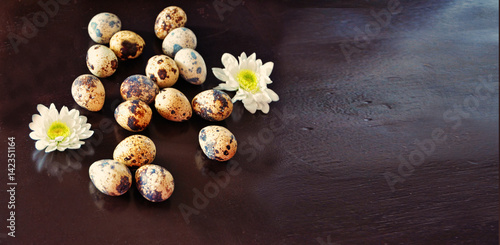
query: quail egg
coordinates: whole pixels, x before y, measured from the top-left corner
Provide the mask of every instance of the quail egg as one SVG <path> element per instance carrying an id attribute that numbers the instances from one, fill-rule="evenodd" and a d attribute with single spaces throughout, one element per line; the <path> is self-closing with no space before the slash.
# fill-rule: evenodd
<path id="1" fill-rule="evenodd" d="M 149 138 L 145 136 L 141 135 L 133 135 L 126 138 L 117 145 L 114 151 L 113 155 L 113 159 L 129 167 L 138 167 L 142 166 L 146 164 L 152 163 L 156 156 L 156 148 L 154 142 Z"/>
<path id="2" fill-rule="evenodd" d="M 120 104 L 115 110 L 114 115 L 115 119 L 120 126 L 127 130 L 132 132 L 136 132 L 143 131 L 149 124 L 151 120 L 152 116 L 152 111 L 148 104 L 142 101 L 138 100 L 129 100 Z"/>
<path id="3" fill-rule="evenodd" d="M 114 74 L 117 69 L 118 65 L 118 60 L 114 52 L 106 46 L 97 44 L 90 47 L 87 52 L 86 61 L 87 66 L 91 73 L 96 76 L 102 78 L 108 77 Z"/>
<path id="4" fill-rule="evenodd" d="M 134 59 L 141 55 L 145 46 L 145 42 L 143 38 L 134 32 L 126 30 L 115 33 L 111 38 L 110 43 L 110 48 L 116 55 L 120 60 Z"/>
<path id="5" fill-rule="evenodd" d="M 100 80 L 96 77 L 87 73 L 76 78 L 73 83 L 71 89 L 72 96 L 76 103 L 80 106 L 90 111 L 100 111 L 104 105 L 105 99 L 105 90 L 103 85 Z"/>
<path id="6" fill-rule="evenodd" d="M 178 27 L 182 27 L 186 24 L 187 20 L 187 16 L 183 9 L 179 7 L 175 6 L 169 6 L 161 11 L 158 15 L 155 22 L 154 29 L 156 36 L 160 39 L 164 39 L 170 31 Z"/>
<path id="7" fill-rule="evenodd" d="M 104 12 L 96 15 L 92 18 L 88 26 L 88 31 L 89 35 L 94 42 L 101 44 L 108 44 L 112 36 L 117 32 L 121 30 L 121 22 L 117 15 L 110 13 Z"/>
<path id="8" fill-rule="evenodd" d="M 172 194 L 174 190 L 174 180 L 172 174 L 168 170 L 161 166 L 152 164 L 148 164 L 141 167 L 136 170 L 135 174 L 136 186 L 139 191 L 143 197 L 152 202 L 161 202 L 167 200 Z"/>
<path id="9" fill-rule="evenodd" d="M 162 49 L 165 54 L 171 57 L 175 57 L 176 53 L 180 50 L 184 48 L 196 49 L 197 43 L 197 39 L 195 34 L 189 29 L 184 27 L 180 27 L 173 30 L 167 35 L 163 41 L 162 45 Z"/>
<path id="10" fill-rule="evenodd" d="M 180 71 L 180 74 L 182 78 L 192 84 L 199 85 L 205 82 L 206 77 L 207 73 L 207 70 L 204 59 L 202 57 L 197 51 L 188 48 L 184 48 L 177 52 L 174 59 Z"/>
<path id="11" fill-rule="evenodd" d="M 165 55 L 155 55 L 149 59 L 146 68 L 146 75 L 153 81 L 161 88 L 170 87 L 174 85 L 177 81 L 179 76 L 179 70 L 175 61 L 171 58 Z"/>
<path id="12" fill-rule="evenodd" d="M 232 158 L 235 154 L 237 150 L 237 142 L 233 134 L 227 129 L 221 126 L 207 126 L 200 130 L 199 135 L 199 140 L 200 146 L 202 150 L 207 157 L 212 160 L 222 161 L 226 161 Z"/>
<path id="13" fill-rule="evenodd" d="M 179 122 L 187 120 L 192 117 L 192 109 L 188 99 L 183 93 L 178 90 L 174 88 L 164 88 L 157 96 L 155 102 L 155 106 L 160 115 L 165 118 L 171 121 L 175 121 Z"/>
<path id="14" fill-rule="evenodd" d="M 92 182 L 99 191 L 107 195 L 114 196 L 119 196 L 125 193 L 130 189 L 132 182 L 132 176 L 130 170 L 123 164 L 113 160 L 109 160 L 100 160 L 93 163 L 89 168 L 89 175 Z"/>
<path id="15" fill-rule="evenodd" d="M 146 76 L 142 75 L 132 75 L 125 79 L 122 83 L 120 87 L 120 94 L 124 100 L 140 100 L 148 104 L 154 101 L 155 97 L 159 92 L 159 87 L 150 79 Z"/>
<path id="16" fill-rule="evenodd" d="M 210 89 L 212 90 L 207 90 L 200 93 L 195 96 L 192 101 L 192 108 L 194 112 L 204 119 L 210 121 L 221 121 L 227 118 L 231 115 L 233 108 L 233 104 L 229 95 L 224 92 L 214 89 Z"/>

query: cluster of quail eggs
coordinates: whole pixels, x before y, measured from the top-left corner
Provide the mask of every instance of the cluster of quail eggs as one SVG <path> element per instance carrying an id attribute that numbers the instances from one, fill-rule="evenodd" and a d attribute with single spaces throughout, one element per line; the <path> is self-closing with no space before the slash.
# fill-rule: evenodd
<path id="1" fill-rule="evenodd" d="M 155 55 L 148 60 L 144 75 L 140 74 L 131 75 L 121 83 L 120 94 L 124 101 L 115 108 L 114 117 L 117 123 L 123 128 L 132 132 L 140 132 L 146 129 L 150 123 L 153 113 L 150 104 L 154 106 L 159 115 L 168 120 L 176 122 L 181 122 L 191 119 L 193 112 L 203 119 L 210 121 L 223 121 L 231 115 L 233 106 L 230 96 L 224 92 L 214 89 L 206 90 L 196 95 L 191 101 L 180 91 L 172 87 L 180 77 L 191 84 L 200 85 L 206 81 L 207 70 L 203 57 L 196 51 L 197 39 L 193 31 L 185 27 L 187 15 L 180 7 L 170 6 L 159 13 L 154 25 L 155 35 L 162 40 L 162 54 Z M 135 169 L 136 188 L 148 200 L 154 202 L 164 201 L 170 197 L 174 189 L 174 179 L 168 170 L 163 167 L 152 164 L 156 155 L 156 146 L 150 138 L 142 135 L 133 135 L 120 142 L 116 147 L 112 158 L 94 162 L 88 170 L 91 180 L 98 190 L 105 194 L 113 196 L 121 195 L 128 191 L 132 184 L 132 174 L 129 168 Z M 136 58 L 143 53 L 145 45 L 144 39 L 133 31 L 121 30 L 121 21 L 114 13 L 100 13 L 93 17 L 88 26 L 89 37 L 96 43 L 87 50 L 86 63 L 91 74 L 85 74 L 76 78 L 72 85 L 72 96 L 78 105 L 90 111 L 101 111 L 105 100 L 105 89 L 100 79 L 113 75 L 118 68 L 119 62 Z M 234 135 L 226 128 L 219 126 L 207 126 L 200 130 L 198 138 L 201 149 L 209 159 L 223 162 L 233 158 L 237 149 L 237 142 Z"/>
<path id="2" fill-rule="evenodd" d="M 174 179 L 170 172 L 162 166 L 152 164 L 156 156 L 156 147 L 153 141 L 148 137 L 141 135 L 133 135 L 126 138 L 117 145 L 113 153 L 113 159 L 106 159 L 97 161 L 92 164 L 89 169 L 89 175 L 92 182 L 99 191 L 107 195 L 114 196 L 119 196 L 125 193 L 131 188 L 132 182 L 132 175 L 129 168 L 137 168 L 134 173 L 137 188 L 143 197 L 152 202 L 161 202 L 166 200 L 172 195 L 174 188 Z"/>

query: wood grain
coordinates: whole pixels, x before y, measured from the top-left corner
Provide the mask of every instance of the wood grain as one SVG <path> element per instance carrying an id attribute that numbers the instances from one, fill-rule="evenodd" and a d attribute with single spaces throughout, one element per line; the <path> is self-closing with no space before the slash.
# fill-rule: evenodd
<path id="1" fill-rule="evenodd" d="M 498 244 L 499 97 L 498 92 L 498 2 L 494 1 L 267 1 L 214 1 L 229 6 L 220 18 L 212 2 L 194 1 L 150 1 L 146 4 L 130 1 L 83 2 L 69 0 L 31 37 L 14 49 L 8 34 L 22 35 L 23 20 L 42 10 L 37 1 L 2 2 L 0 61 L 0 132 L 2 141 L 11 136 L 16 137 L 18 189 L 17 196 L 17 238 L 0 237 L 7 244 L 113 244 L 117 243 L 198 244 Z M 167 5 L 181 6 L 189 16 L 187 25 L 199 37 L 197 51 L 203 56 L 208 68 L 222 67 L 220 57 L 226 52 L 236 55 L 255 52 L 263 62 L 274 61 L 271 88 L 279 94 L 280 102 L 271 103 L 270 114 L 249 114 L 238 101 L 231 117 L 218 124 L 229 128 L 239 141 L 238 154 L 226 164 L 215 163 L 203 157 L 197 141 L 198 130 L 211 123 L 195 117 L 184 123 L 167 122 L 155 111 L 150 127 L 142 133 L 155 141 L 158 153 L 155 163 L 166 167 L 174 176 L 176 187 L 171 199 L 162 203 L 149 203 L 133 188 L 122 197 L 108 197 L 96 192 L 87 175 L 91 162 L 112 157 L 115 145 L 130 134 L 113 121 L 113 111 L 120 100 L 119 85 L 127 76 L 143 73 L 148 58 L 161 52 L 161 42 L 153 33 L 154 18 Z M 70 86 L 75 77 L 88 72 L 85 63 L 86 50 L 93 44 L 85 29 L 92 16 L 103 11 L 113 12 L 121 18 L 124 28 L 139 33 L 147 43 L 144 52 L 137 60 L 121 62 L 116 73 L 103 81 L 106 91 L 106 102 L 101 112 L 93 113 L 81 110 L 97 133 L 80 151 L 46 154 L 35 151 L 28 126 L 37 104 L 78 107 L 71 97 Z M 191 99 L 199 92 L 215 87 L 220 82 L 210 73 L 202 86 L 191 85 L 181 80 L 174 86 Z M 197 195 L 218 182 L 224 180 L 214 198 L 197 199 Z M 186 218 L 181 209 L 184 204 L 198 212 Z M 1 207 L 1 218 L 8 214 L 6 208 Z M 8 196 L 3 192 L 0 196 L 4 204 Z M 6 175 L 2 172 L 2 186 Z"/>

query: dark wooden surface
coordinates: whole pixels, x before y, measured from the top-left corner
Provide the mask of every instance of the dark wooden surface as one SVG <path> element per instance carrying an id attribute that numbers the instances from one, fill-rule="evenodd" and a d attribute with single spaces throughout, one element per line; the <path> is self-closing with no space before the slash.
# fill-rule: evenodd
<path id="1" fill-rule="evenodd" d="M 251 1 L 148 1 L 99 1 L 87 2 L 72 0 L 55 11 L 45 24 L 40 18 L 38 31 L 17 46 L 8 40 L 9 32 L 22 36 L 24 16 L 30 21 L 42 9 L 37 1 L 1 1 L 0 86 L 1 174 L 0 243 L 7 244 L 498 244 L 499 197 L 498 186 L 499 146 L 498 115 L 498 1 L 486 1 Z M 107 197 L 96 192 L 88 178 L 88 167 L 94 161 L 111 157 L 116 144 L 131 134 L 118 126 L 111 115 L 119 100 L 119 84 L 130 74 L 143 74 L 148 57 L 161 53 L 161 41 L 154 36 L 153 24 L 157 14 L 168 5 L 178 5 L 188 13 L 188 26 L 196 33 L 199 41 L 198 49 L 209 67 L 222 67 L 220 60 L 223 53 L 256 52 L 259 59 L 275 62 L 270 88 L 280 95 L 280 102 L 272 103 L 270 114 L 250 114 L 237 102 L 233 116 L 221 123 L 234 133 L 239 143 L 238 154 L 228 163 L 216 163 L 203 159 L 197 140 L 198 130 L 210 123 L 196 117 L 184 123 L 167 122 L 154 111 L 152 124 L 142 133 L 153 139 L 159 149 L 155 163 L 169 169 L 175 178 L 175 190 L 168 202 L 151 203 L 142 198 L 134 187 L 122 197 Z M 95 114 L 78 107 L 71 97 L 70 89 L 73 79 L 88 71 L 85 65 L 86 49 L 93 44 L 87 33 L 87 25 L 92 16 L 103 11 L 115 13 L 122 19 L 124 29 L 135 31 L 146 40 L 146 50 L 138 59 L 120 63 L 118 71 L 110 78 L 102 79 L 107 95 L 104 110 Z M 96 133 L 81 150 L 47 154 L 35 150 L 28 126 L 38 103 L 79 109 L 88 119 Z M 7 237 L 8 202 L 6 164 L 7 137 L 16 137 L 16 238 Z M 195 86 L 180 80 L 175 86 L 191 99 L 199 92 L 219 83 L 210 71 L 206 84 Z M 215 193 L 213 175 L 228 177 Z M 195 194 L 205 188 L 214 195 L 204 201 Z M 193 214 L 185 219 L 179 207 L 190 207 Z M 227 8 L 219 16 L 213 3 Z M 390 18 L 376 16 L 391 11 Z"/>

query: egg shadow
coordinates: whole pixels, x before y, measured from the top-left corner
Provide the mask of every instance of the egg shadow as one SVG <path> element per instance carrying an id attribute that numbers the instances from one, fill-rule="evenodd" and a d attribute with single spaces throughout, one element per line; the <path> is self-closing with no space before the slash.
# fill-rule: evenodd
<path id="1" fill-rule="evenodd" d="M 221 162 L 209 159 L 203 152 L 201 148 L 199 146 L 198 149 L 194 157 L 195 161 L 196 168 L 205 176 L 209 176 L 210 173 L 216 173 L 220 171 L 226 171 L 228 162 Z"/>
<path id="2" fill-rule="evenodd" d="M 89 183 L 89 193 L 95 205 L 99 210 L 103 211 L 120 213 L 127 209 L 130 204 L 131 196 L 130 192 L 127 192 L 122 195 L 118 196 L 109 196 L 99 191 L 94 185 L 91 180 Z"/>
<path id="3" fill-rule="evenodd" d="M 192 121 L 190 122 L 193 128 L 198 132 L 203 128 L 207 126 L 221 126 L 226 128 L 228 127 L 227 124 L 226 120 L 220 121 L 209 121 L 204 119 L 196 114 L 192 116 L 194 117 Z"/>
<path id="4" fill-rule="evenodd" d="M 239 123 L 240 121 L 247 122 L 251 122 L 256 116 L 256 115 L 251 113 L 246 110 L 242 102 L 241 101 L 239 102 L 235 102 L 233 105 L 233 110 L 230 116 L 227 120 L 230 120 L 235 123 Z"/>
<path id="5" fill-rule="evenodd" d="M 155 110 L 153 113 L 153 117 L 149 125 L 146 130 L 149 130 L 150 134 L 156 137 L 160 136 L 162 138 L 166 139 L 182 135 L 189 131 L 191 127 L 190 128 L 189 121 L 191 120 L 180 122 L 176 122 L 167 120 L 163 117 Z"/>
<path id="6" fill-rule="evenodd" d="M 154 40 L 150 40 L 150 43 L 152 43 L 153 49 L 153 53 L 148 53 L 150 56 L 147 57 L 151 57 L 155 55 L 160 55 L 164 54 L 162 48 L 163 40 L 156 38 L 156 34 Z"/>

